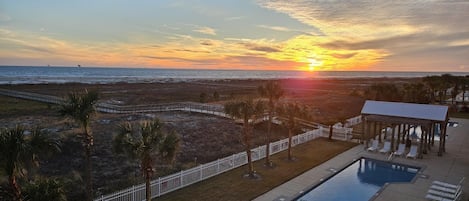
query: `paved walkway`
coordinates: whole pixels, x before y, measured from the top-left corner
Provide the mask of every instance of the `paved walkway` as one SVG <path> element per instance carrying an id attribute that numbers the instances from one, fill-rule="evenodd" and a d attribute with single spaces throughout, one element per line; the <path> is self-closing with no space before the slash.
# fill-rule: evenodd
<path id="1" fill-rule="evenodd" d="M 455 121 L 460 124 L 456 127 L 448 127 L 448 136 L 446 147 L 446 153 L 441 157 L 437 157 L 437 149 L 439 145 L 435 144 L 432 150 L 421 159 L 416 160 L 403 158 L 394 158 L 393 161 L 400 163 L 423 167 L 421 173 L 413 183 L 402 184 L 390 184 L 383 188 L 372 200 L 379 201 L 392 201 L 396 200 L 417 201 L 425 200 L 426 193 L 433 180 L 437 180 L 455 184 L 459 182 L 462 177 L 466 177 L 466 181 L 463 184 L 463 200 L 469 200 L 469 161 L 469 120 L 465 119 L 453 119 L 449 121 Z M 356 159 L 363 156 L 377 159 L 386 160 L 387 156 L 377 153 L 371 153 L 364 151 L 363 145 L 359 145 L 326 162 L 283 184 L 262 195 L 255 199 L 257 201 L 290 200 L 318 183 L 323 179 L 333 174 L 330 168 L 337 169 L 341 169 Z M 337 193 L 340 193 L 340 189 L 337 189 Z"/>

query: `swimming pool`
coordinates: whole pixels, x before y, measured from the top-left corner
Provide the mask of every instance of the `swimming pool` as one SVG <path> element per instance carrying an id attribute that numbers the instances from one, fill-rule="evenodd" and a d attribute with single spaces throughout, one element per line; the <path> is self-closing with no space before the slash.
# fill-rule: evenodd
<path id="1" fill-rule="evenodd" d="M 404 182 L 411 182 L 421 168 L 401 164 L 388 162 L 366 158 L 360 158 L 339 172 L 330 177 L 308 191 L 295 200 L 302 201 L 310 201 L 314 200 L 327 201 L 337 201 L 341 200 L 360 201 L 364 201 L 368 200 L 382 188 L 385 183 Z"/>

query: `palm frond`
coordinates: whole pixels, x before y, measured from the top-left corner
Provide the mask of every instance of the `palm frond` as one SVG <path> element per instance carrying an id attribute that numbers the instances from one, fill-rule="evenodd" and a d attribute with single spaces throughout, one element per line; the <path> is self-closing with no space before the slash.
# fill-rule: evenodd
<path id="1" fill-rule="evenodd" d="M 135 140 L 134 132 L 132 124 L 129 122 L 125 122 L 118 125 L 118 132 L 113 141 L 113 148 L 116 153 L 123 154 L 132 155 L 130 156 L 135 157 L 136 155 L 134 152 L 136 145 L 137 147 Z"/>
<path id="2" fill-rule="evenodd" d="M 162 130 L 163 124 L 156 118 L 151 121 L 143 121 L 134 126 L 128 122 L 121 124 L 118 128 L 118 132 L 113 141 L 114 150 L 119 153 L 123 153 L 134 159 L 138 159 L 140 161 L 142 170 L 151 169 L 156 158 L 159 155 L 161 159 L 166 160 L 163 162 L 171 162 L 179 148 L 179 137 L 173 132 L 167 134 Z"/>
<path id="3" fill-rule="evenodd" d="M 3 168 L 5 172 L 9 175 L 15 175 L 19 176 L 23 175 L 22 172 L 22 167 L 24 163 L 30 156 L 29 147 L 24 135 L 24 128 L 20 126 L 16 126 L 15 128 L 11 129 L 4 129 L 0 135 L 0 147 L 2 147 L 2 151 L 1 156 L 6 163 L 2 163 Z"/>
<path id="4" fill-rule="evenodd" d="M 95 91 L 89 91 L 85 90 L 85 92 L 81 93 L 75 92 L 69 93 L 67 98 L 65 102 L 60 105 L 59 113 L 63 116 L 70 117 L 82 126 L 86 128 L 89 124 L 91 116 L 95 113 L 95 106 L 98 100 L 98 93 Z"/>
<path id="5" fill-rule="evenodd" d="M 37 163 L 41 156 L 42 157 L 50 157 L 52 154 L 57 153 L 61 151 L 61 145 L 60 141 L 55 138 L 51 137 L 48 133 L 42 130 L 38 127 L 37 127 L 35 128 L 34 128 L 29 139 L 30 146 L 29 146 L 31 150 L 30 151 L 32 154 L 32 160 Z"/>
<path id="6" fill-rule="evenodd" d="M 159 146 L 159 151 L 160 155 L 164 161 L 168 162 L 168 163 L 173 161 L 175 157 L 176 152 L 179 150 L 180 143 L 180 139 L 179 138 L 174 132 L 170 132 L 164 139 Z"/>

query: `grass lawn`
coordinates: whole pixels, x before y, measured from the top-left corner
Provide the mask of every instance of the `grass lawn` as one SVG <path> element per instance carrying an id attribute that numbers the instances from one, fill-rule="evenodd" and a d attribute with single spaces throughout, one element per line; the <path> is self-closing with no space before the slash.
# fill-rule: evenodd
<path id="1" fill-rule="evenodd" d="M 164 200 L 231 200 L 235 201 L 242 200 L 251 200 L 262 194 L 287 181 L 320 164 L 349 149 L 357 145 L 356 143 L 337 141 L 328 141 L 327 138 L 320 138 L 295 147 L 294 146 L 293 153 L 297 160 L 292 162 L 286 160 L 287 156 L 286 150 L 271 157 L 277 167 L 273 168 L 267 168 L 263 166 L 264 160 L 258 161 L 254 163 L 255 170 L 261 175 L 261 179 L 253 180 L 242 178 L 246 171 L 247 167 L 243 166 L 238 168 L 214 177 L 186 187 L 182 189 L 175 191 L 155 199 L 159 201 Z"/>
<path id="2" fill-rule="evenodd" d="M 459 118 L 465 119 L 469 119 L 469 113 L 465 112 L 451 112 L 449 115 L 450 117 Z"/>

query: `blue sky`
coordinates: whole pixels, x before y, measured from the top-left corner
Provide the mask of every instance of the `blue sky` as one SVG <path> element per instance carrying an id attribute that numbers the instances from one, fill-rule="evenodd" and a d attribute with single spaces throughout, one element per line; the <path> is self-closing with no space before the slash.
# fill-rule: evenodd
<path id="1" fill-rule="evenodd" d="M 436 71 L 469 71 L 469 1 L 446 0 L 412 1 L 317 1 L 295 0 L 288 1 L 262 0 L 185 1 L 173 0 L 144 1 L 112 0 L 55 1 L 49 0 L 36 1 L 32 0 L 14 1 L 0 0 L 0 65 L 33 65 L 88 66 L 227 69 L 314 70 Z"/>

